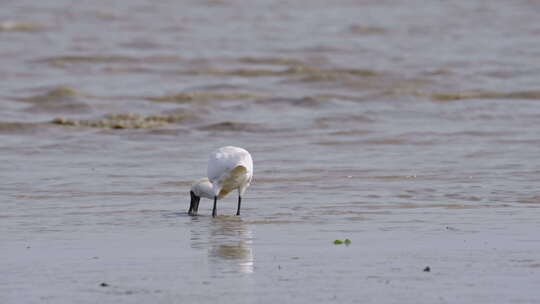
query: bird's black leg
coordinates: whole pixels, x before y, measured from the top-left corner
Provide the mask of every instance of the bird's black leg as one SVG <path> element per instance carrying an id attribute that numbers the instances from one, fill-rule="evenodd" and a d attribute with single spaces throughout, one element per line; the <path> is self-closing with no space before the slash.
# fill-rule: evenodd
<path id="1" fill-rule="evenodd" d="M 193 191 L 190 191 L 191 200 L 190 203 L 190 207 L 188 213 L 190 215 L 197 215 L 200 198 L 193 193 Z"/>
<path id="2" fill-rule="evenodd" d="M 193 208 L 194 214 L 197 214 L 198 213 L 199 201 L 198 201 L 194 203 L 194 207 Z"/>
<path id="3" fill-rule="evenodd" d="M 214 196 L 214 202 L 212 216 L 215 217 L 216 215 L 216 210 L 217 196 Z"/>
<path id="4" fill-rule="evenodd" d="M 240 215 L 241 201 L 241 196 L 239 196 L 238 199 L 238 206 L 236 215 L 238 216 Z"/>

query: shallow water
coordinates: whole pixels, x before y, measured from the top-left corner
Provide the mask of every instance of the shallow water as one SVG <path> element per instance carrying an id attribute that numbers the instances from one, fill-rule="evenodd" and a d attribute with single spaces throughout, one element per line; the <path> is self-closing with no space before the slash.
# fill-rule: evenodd
<path id="1" fill-rule="evenodd" d="M 537 124 L 540 119 L 539 56 L 540 40 L 539 5 L 533 1 L 455 1 L 449 2 L 327 1 L 182 1 L 72 2 L 68 1 L 6 1 L 0 11 L 0 211 L 1 260 L 0 303 L 135 303 L 255 303 L 361 302 L 366 303 L 532 303 L 540 300 L 540 193 L 540 140 Z M 234 216 L 236 205 L 234 194 L 219 202 L 217 218 L 212 219 L 210 201 L 202 200 L 199 217 L 187 217 L 190 184 L 205 175 L 208 152 L 222 145 L 240 145 L 252 153 L 256 178 L 244 197 L 241 217 Z M 350 246 L 332 244 L 335 239 L 352 239 Z"/>

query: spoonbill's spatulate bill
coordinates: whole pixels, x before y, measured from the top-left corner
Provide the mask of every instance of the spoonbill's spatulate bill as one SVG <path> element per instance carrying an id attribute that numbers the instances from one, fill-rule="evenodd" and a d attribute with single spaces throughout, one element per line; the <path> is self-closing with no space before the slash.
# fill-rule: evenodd
<path id="1" fill-rule="evenodd" d="M 199 180 L 194 183 L 190 191 L 191 199 L 190 207 L 188 213 L 190 215 L 197 215 L 200 198 L 205 197 L 214 200 L 212 216 L 216 217 L 216 210 L 217 200 L 223 198 L 230 192 L 234 190 L 238 190 L 238 206 L 236 215 L 240 215 L 241 201 L 242 196 L 250 184 L 253 176 L 253 164 L 251 156 L 249 152 L 242 148 L 231 146 L 226 146 L 218 149 L 211 153 L 209 157 L 207 172 L 208 178 L 204 178 Z"/>

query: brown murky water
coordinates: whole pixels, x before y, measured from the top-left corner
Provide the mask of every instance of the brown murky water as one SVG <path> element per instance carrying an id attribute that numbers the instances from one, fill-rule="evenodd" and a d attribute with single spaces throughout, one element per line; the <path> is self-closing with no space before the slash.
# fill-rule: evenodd
<path id="1" fill-rule="evenodd" d="M 0 303 L 264 303 L 531 303 L 540 301 L 540 156 L 540 60 L 540 5 L 535 1 L 250 1 L 2 1 L 0 12 L 0 253 Z M 218 204 L 219 217 L 212 219 L 210 201 L 201 202 L 200 217 L 187 217 L 190 182 L 205 175 L 208 152 L 222 145 L 238 145 L 251 151 L 255 164 L 255 180 L 244 198 L 242 217 L 234 217 L 236 202 L 233 194 Z M 333 245 L 334 239 L 352 239 L 351 245 Z"/>

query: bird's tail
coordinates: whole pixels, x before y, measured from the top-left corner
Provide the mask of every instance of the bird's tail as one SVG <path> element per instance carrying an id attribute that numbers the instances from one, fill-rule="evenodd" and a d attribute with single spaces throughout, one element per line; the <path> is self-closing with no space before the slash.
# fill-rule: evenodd
<path id="1" fill-rule="evenodd" d="M 238 165 L 225 176 L 215 183 L 213 183 L 213 187 L 214 195 L 219 197 L 223 197 L 231 191 L 235 189 L 239 189 L 243 192 L 244 185 L 248 182 L 249 176 L 248 172 L 246 167 L 242 165 Z"/>

